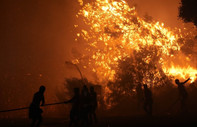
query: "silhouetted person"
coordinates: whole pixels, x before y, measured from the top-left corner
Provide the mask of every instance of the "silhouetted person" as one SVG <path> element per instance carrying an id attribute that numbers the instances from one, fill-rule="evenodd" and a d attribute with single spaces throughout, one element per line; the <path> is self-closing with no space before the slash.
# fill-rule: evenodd
<path id="1" fill-rule="evenodd" d="M 189 77 L 186 81 L 182 82 L 181 82 L 177 79 L 176 78 L 175 83 L 178 85 L 179 95 L 180 100 L 181 104 L 181 113 L 186 113 L 187 111 L 186 103 L 188 96 L 188 94 L 184 86 L 184 84 L 190 80 L 190 79 Z"/>
<path id="2" fill-rule="evenodd" d="M 136 87 L 136 92 L 137 100 L 137 104 L 138 110 L 141 109 L 144 97 L 143 99 L 143 92 L 142 85 L 139 83 Z"/>
<path id="3" fill-rule="evenodd" d="M 81 113 L 80 111 L 81 114 L 82 126 L 85 127 L 89 126 L 89 121 L 88 117 L 90 109 L 89 106 L 89 91 L 86 85 L 84 85 L 82 89 L 81 96 Z"/>
<path id="4" fill-rule="evenodd" d="M 70 118 L 69 127 L 70 127 L 74 124 L 75 127 L 79 126 L 78 125 L 79 119 L 79 114 L 80 110 L 79 112 L 80 108 L 79 106 L 80 104 L 80 93 L 79 88 L 74 88 L 74 96 L 69 101 L 65 101 L 65 103 L 72 103 L 72 107 L 70 113 Z"/>
<path id="5" fill-rule="evenodd" d="M 94 118 L 94 122 L 97 123 L 96 111 L 97 107 L 97 94 L 94 90 L 94 88 L 92 85 L 90 88 L 89 106 L 90 109 L 89 114 L 90 121 L 92 124 Z"/>
<path id="6" fill-rule="evenodd" d="M 151 91 L 146 84 L 142 85 L 144 86 L 144 109 L 147 114 L 151 116 L 152 114 L 152 103 L 153 105 L 152 92 Z"/>
<path id="7" fill-rule="evenodd" d="M 43 111 L 40 107 L 40 102 L 42 106 L 45 104 L 44 94 L 45 90 L 45 86 L 40 86 L 40 87 L 39 91 L 34 94 L 33 100 L 30 106 L 29 111 L 29 118 L 32 119 L 31 127 L 35 127 L 33 126 L 39 127 L 41 122 L 42 122 L 42 115 L 41 115 Z"/>

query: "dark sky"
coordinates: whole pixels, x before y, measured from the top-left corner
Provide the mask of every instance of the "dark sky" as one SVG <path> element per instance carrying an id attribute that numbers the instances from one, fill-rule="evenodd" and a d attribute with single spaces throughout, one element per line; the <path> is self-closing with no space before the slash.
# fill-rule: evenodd
<path id="1" fill-rule="evenodd" d="M 1 48 L 0 52 L 1 56 L 1 66 L 4 72 L 11 72 L 38 73 L 42 73 L 49 72 L 55 68 L 56 62 L 64 56 L 68 52 L 66 52 L 70 45 L 69 44 L 70 40 L 72 40 L 72 34 L 74 15 L 72 15 L 76 12 L 74 8 L 74 4 L 70 3 L 69 0 L 60 0 L 56 1 L 52 0 L 33 0 L 29 1 L 25 0 L 6 0 L 1 2 L 1 36 L 0 34 Z"/>
<path id="2" fill-rule="evenodd" d="M 47 92 L 51 94 L 51 96 L 46 96 L 50 102 L 55 95 L 54 91 L 58 85 L 61 87 L 64 80 L 64 78 L 68 71 L 65 67 L 64 62 L 72 57 L 71 52 L 72 47 L 77 45 L 74 39 L 76 34 L 73 25 L 77 23 L 75 15 L 80 7 L 77 0 L 1 0 L 0 3 L 0 99 L 2 100 L 0 104 L 0 110 L 5 108 L 4 104 L 10 106 L 6 108 L 13 108 L 14 103 L 18 102 L 15 107 L 29 104 L 34 93 L 38 89 L 39 85 L 46 85 L 48 89 Z M 157 20 L 161 20 L 163 22 L 172 27 L 179 26 L 180 21 L 177 20 L 178 11 L 177 9 L 179 0 L 132 0 L 138 4 L 137 8 L 141 16 L 147 13 Z M 28 101 L 22 102 L 24 101 L 19 99 L 25 96 Z"/>

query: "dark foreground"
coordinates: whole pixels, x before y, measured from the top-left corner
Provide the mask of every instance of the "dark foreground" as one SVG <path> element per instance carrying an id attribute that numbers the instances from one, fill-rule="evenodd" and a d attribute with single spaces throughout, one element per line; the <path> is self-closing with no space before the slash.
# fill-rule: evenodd
<path id="1" fill-rule="evenodd" d="M 175 126 L 196 127 L 197 125 L 197 117 L 195 116 L 172 116 L 166 116 L 158 117 L 160 116 L 147 117 L 143 116 L 133 117 L 122 117 L 118 116 L 120 117 L 100 117 L 98 123 L 90 127 L 177 127 Z M 1 120 L 0 126 L 3 127 L 28 127 L 30 122 L 29 120 L 25 119 L 3 119 L 5 120 Z M 69 120 L 67 119 L 68 120 L 61 118 L 49 118 L 47 119 L 45 118 L 41 126 L 42 127 L 68 127 L 68 124 Z"/>

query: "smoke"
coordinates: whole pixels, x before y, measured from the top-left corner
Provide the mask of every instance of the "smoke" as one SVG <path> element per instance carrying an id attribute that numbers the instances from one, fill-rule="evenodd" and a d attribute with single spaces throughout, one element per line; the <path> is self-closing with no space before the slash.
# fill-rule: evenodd
<path id="1" fill-rule="evenodd" d="M 0 40 L 1 44 L 0 49 L 0 97 L 1 101 L 0 106 L 0 110 L 5 110 L 9 109 L 29 106 L 32 100 L 34 93 L 38 91 L 40 85 L 46 85 L 46 90 L 45 95 L 46 103 L 50 103 L 59 101 L 56 95 L 59 89 L 63 87 L 64 79 L 67 75 L 77 75 L 76 73 L 72 73 L 65 65 L 65 60 L 70 60 L 72 57 L 71 49 L 75 46 L 73 27 L 76 20 L 75 16 L 80 6 L 78 5 L 77 1 L 63 0 L 54 1 L 42 0 L 43 1 L 37 0 L 29 1 L 23 0 L 13 1 L 2 0 L 0 3 L 1 22 L 0 20 L 1 35 Z M 27 112 L 16 111 L 18 112 L 1 113 L 0 117 L 28 117 Z M 58 116 L 58 109 L 55 112 L 52 105 L 46 112 L 53 114 L 47 116 Z"/>
<path id="2" fill-rule="evenodd" d="M 153 17 L 154 20 L 162 22 L 167 26 L 172 28 L 175 27 L 179 27 L 177 28 L 183 27 L 182 25 L 183 21 L 181 21 L 178 17 L 178 8 L 180 5 L 180 0 L 128 0 L 128 3 L 131 5 L 135 5 L 138 13 L 140 16 L 141 17 L 142 17 L 147 14 Z"/>
<path id="3" fill-rule="evenodd" d="M 0 8 L 2 16 L 0 25 L 2 32 L 0 39 L 1 43 L 0 58 L 0 97 L 1 101 L 0 106 L 1 110 L 21 107 L 28 106 L 31 102 L 33 95 L 38 89 L 40 85 L 44 85 L 47 87 L 45 97 L 46 95 L 46 102 L 48 103 L 57 101 L 61 101 L 67 97 L 64 93 L 64 77 L 71 78 L 75 77 L 80 78 L 80 76 L 76 69 L 71 67 L 65 66 L 65 61 L 72 61 L 73 58 L 80 57 L 84 59 L 89 59 L 83 55 L 84 51 L 87 45 L 83 39 L 79 37 L 79 41 L 75 42 L 76 33 L 80 32 L 73 27 L 76 24 L 84 26 L 84 23 L 76 18 L 77 13 L 81 7 L 77 1 L 63 0 L 54 1 L 42 0 L 43 1 L 38 0 L 32 1 L 21 0 L 17 1 L 1 1 Z M 165 26 L 172 27 L 185 27 L 182 22 L 178 17 L 178 12 L 179 0 L 127 0 L 131 6 L 136 5 L 137 12 L 142 18 L 146 15 L 151 17 L 154 19 L 165 23 Z M 195 39 L 190 39 L 186 41 L 181 41 L 185 46 L 181 49 L 183 53 L 190 56 L 192 64 L 195 61 L 197 48 Z M 90 70 L 85 69 L 82 63 L 79 67 L 87 79 L 95 82 L 99 82 L 99 77 Z M 2 117 L 11 117 L 16 116 L 20 117 L 22 116 L 27 117 L 27 112 L 19 113 L 21 112 L 15 112 L 17 113 L 2 114 Z M 62 111 L 57 112 L 58 107 L 51 107 L 44 112 L 56 114 Z M 84 0 L 83 4 L 94 1 L 92 0 Z M 194 28 L 190 25 L 189 31 Z M 60 92 L 60 96 L 56 94 Z M 65 107 L 61 107 L 62 110 Z"/>

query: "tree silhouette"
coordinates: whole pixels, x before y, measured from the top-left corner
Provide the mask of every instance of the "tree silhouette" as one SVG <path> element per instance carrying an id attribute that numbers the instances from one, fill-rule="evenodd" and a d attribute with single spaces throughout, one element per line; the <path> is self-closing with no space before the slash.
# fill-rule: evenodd
<path id="1" fill-rule="evenodd" d="M 179 17 L 181 18 L 186 22 L 193 22 L 197 27 L 197 8 L 196 10 L 197 5 L 197 1 L 195 0 L 181 0 L 181 4 L 180 2 L 181 6 L 179 8 Z"/>

